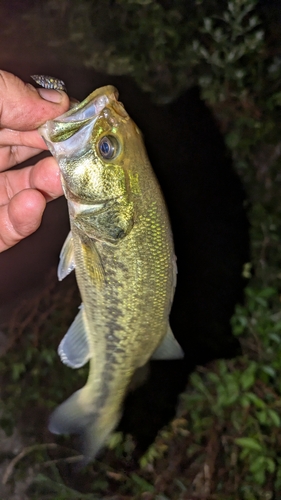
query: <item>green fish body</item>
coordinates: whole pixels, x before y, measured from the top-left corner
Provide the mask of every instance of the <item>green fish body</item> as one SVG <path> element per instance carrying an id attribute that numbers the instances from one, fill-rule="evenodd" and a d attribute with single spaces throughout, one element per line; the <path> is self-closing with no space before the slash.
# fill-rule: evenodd
<path id="1" fill-rule="evenodd" d="M 82 307 L 58 348 L 62 362 L 75 369 L 90 361 L 89 377 L 85 386 L 74 394 L 54 411 L 50 421 L 50 430 L 55 433 L 80 433 L 84 438 L 84 452 L 86 462 L 94 458 L 118 423 L 121 415 L 122 404 L 131 380 L 136 370 L 146 364 L 149 359 L 173 359 L 182 357 L 183 353 L 169 328 L 169 315 L 173 299 L 176 282 L 176 262 L 169 219 L 161 191 L 148 159 L 140 131 L 117 99 L 118 95 L 115 87 L 107 86 L 95 91 L 83 101 L 55 120 L 46 122 L 39 130 L 59 165 L 64 192 L 68 202 L 71 231 L 62 249 L 58 271 L 59 279 L 63 279 L 74 268 L 82 300 Z"/>

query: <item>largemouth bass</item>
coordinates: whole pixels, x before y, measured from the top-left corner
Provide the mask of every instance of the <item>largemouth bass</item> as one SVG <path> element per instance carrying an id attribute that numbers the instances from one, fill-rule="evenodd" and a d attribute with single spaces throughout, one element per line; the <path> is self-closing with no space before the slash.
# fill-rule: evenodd
<path id="1" fill-rule="evenodd" d="M 176 284 L 176 264 L 171 227 L 162 194 L 148 159 L 140 131 L 118 100 L 117 90 L 110 85 L 96 90 L 80 103 L 61 116 L 44 124 L 39 130 L 59 165 L 64 193 L 68 203 L 71 231 L 61 251 L 58 275 L 60 281 L 74 269 L 82 299 L 80 311 L 60 344 L 58 351 L 63 362 L 74 369 L 90 361 L 89 377 L 85 386 L 75 393 L 55 410 L 50 419 L 50 430 L 54 433 L 81 433 L 84 439 L 84 453 L 86 462 L 94 458 L 118 423 L 121 415 L 122 404 L 131 380 L 136 370 L 146 364 L 150 358 L 159 359 L 175 359 L 184 356 L 169 327 L 169 316 Z"/>

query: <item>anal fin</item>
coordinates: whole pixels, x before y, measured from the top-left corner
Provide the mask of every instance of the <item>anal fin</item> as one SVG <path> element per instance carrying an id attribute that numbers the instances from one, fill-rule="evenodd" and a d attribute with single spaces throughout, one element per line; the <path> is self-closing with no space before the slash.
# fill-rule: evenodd
<path id="1" fill-rule="evenodd" d="M 67 332 L 60 343 L 58 349 L 58 353 L 60 357 L 62 362 L 66 365 L 74 369 L 80 368 L 86 364 L 89 360 L 91 356 L 91 350 L 89 342 L 87 333 L 85 329 L 84 312 L 83 303 L 80 307 L 80 310 Z"/>

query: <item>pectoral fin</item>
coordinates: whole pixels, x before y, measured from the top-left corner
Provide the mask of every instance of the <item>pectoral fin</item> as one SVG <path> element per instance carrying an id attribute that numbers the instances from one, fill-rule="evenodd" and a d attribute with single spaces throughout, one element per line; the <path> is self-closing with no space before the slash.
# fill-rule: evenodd
<path id="1" fill-rule="evenodd" d="M 69 274 L 75 269 L 74 253 L 73 246 L 73 242 L 72 235 L 71 231 L 70 231 L 65 241 L 61 250 L 60 256 L 60 260 L 57 272 L 59 281 L 61 281 Z"/>
<path id="2" fill-rule="evenodd" d="M 80 310 L 66 334 L 60 343 L 58 349 L 58 353 L 60 357 L 62 362 L 66 365 L 74 369 L 79 368 L 84 365 L 90 359 L 91 355 L 91 351 L 87 333 L 85 329 L 84 310 L 82 303 Z"/>
<path id="3" fill-rule="evenodd" d="M 180 359 L 184 357 L 184 352 L 175 338 L 169 324 L 167 333 L 162 342 L 154 352 L 151 359 L 158 360 L 171 360 Z"/>
<path id="4" fill-rule="evenodd" d="M 82 254 L 82 258 L 85 264 L 87 271 L 88 276 L 91 280 L 94 286 L 97 288 L 103 284 L 105 280 L 105 275 L 104 270 L 100 256 L 97 249 L 94 241 L 84 235 L 83 240 L 81 244 Z"/>

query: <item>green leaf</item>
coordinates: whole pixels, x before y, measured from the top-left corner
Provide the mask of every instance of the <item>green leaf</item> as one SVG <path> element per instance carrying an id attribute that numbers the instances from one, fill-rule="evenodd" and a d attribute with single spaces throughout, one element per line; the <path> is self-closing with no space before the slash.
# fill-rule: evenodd
<path id="1" fill-rule="evenodd" d="M 242 395 L 239 401 L 240 405 L 244 408 L 250 406 L 251 402 L 248 397 L 247 394 L 242 394 Z"/>
<path id="2" fill-rule="evenodd" d="M 280 344 L 281 342 L 281 336 L 277 334 L 273 333 L 269 333 L 269 338 L 278 344 Z M 281 321 L 280 321 L 274 325 L 274 327 L 277 331 L 281 330 Z"/>
<path id="3" fill-rule="evenodd" d="M 262 451 L 263 449 L 262 445 L 255 439 L 250 437 L 242 437 L 240 438 L 236 438 L 234 441 L 237 445 L 243 447 L 241 448 L 245 448 L 256 451 Z"/>
<path id="4" fill-rule="evenodd" d="M 259 455 L 251 461 L 249 468 L 251 472 L 255 473 L 260 470 L 263 469 L 264 471 L 266 464 L 266 457 Z"/>
<path id="5" fill-rule="evenodd" d="M 273 459 L 269 457 L 266 457 L 266 467 L 269 473 L 270 472 L 271 474 L 275 472 L 276 466 L 276 465 Z"/>
<path id="6" fill-rule="evenodd" d="M 268 414 L 266 410 L 256 411 L 256 416 L 261 425 L 264 425 L 268 424 Z"/>
<path id="7" fill-rule="evenodd" d="M 264 469 L 260 469 L 254 474 L 254 478 L 255 482 L 261 485 L 263 485 L 265 482 L 265 471 Z"/>
<path id="8" fill-rule="evenodd" d="M 280 417 L 277 412 L 271 409 L 268 409 L 268 415 L 273 423 L 276 427 L 280 427 L 281 422 Z"/>
<path id="9" fill-rule="evenodd" d="M 252 362 L 247 368 L 241 375 L 240 379 L 240 383 L 241 385 L 243 390 L 247 390 L 251 387 L 252 387 L 255 382 L 255 376 L 257 368 L 257 366 L 255 362 Z"/>
<path id="10" fill-rule="evenodd" d="M 262 365 L 262 371 L 271 377 L 275 377 L 276 375 L 276 371 L 273 367 L 268 365 L 264 365 L 263 367 Z"/>
<path id="11" fill-rule="evenodd" d="M 247 392 L 246 394 L 250 402 L 251 401 L 257 408 L 261 409 L 264 409 L 266 406 L 265 402 L 255 394 L 251 392 Z"/>
<path id="12" fill-rule="evenodd" d="M 15 381 L 17 381 L 20 377 L 26 370 L 26 367 L 24 363 L 18 362 L 20 363 L 15 363 L 12 367 L 12 379 Z"/>
<path id="13" fill-rule="evenodd" d="M 269 298 L 275 295 L 277 295 L 277 290 L 275 288 L 271 287 L 268 287 L 263 289 L 259 292 L 259 296 L 265 298 Z"/>
<path id="14" fill-rule="evenodd" d="M 132 473 L 131 478 L 140 488 L 142 491 L 143 492 L 154 492 L 155 489 L 154 486 L 149 483 L 143 478 L 134 473 Z"/>

